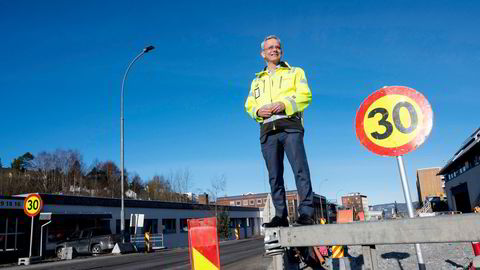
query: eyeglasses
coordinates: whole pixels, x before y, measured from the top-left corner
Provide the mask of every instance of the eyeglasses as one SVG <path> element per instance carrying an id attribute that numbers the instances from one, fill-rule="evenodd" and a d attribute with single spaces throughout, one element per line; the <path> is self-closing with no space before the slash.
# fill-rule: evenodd
<path id="1" fill-rule="evenodd" d="M 266 51 L 270 51 L 276 49 L 281 51 L 282 50 L 280 46 L 278 45 L 274 46 L 276 45 L 271 45 L 273 46 L 270 46 L 265 49 Z"/>

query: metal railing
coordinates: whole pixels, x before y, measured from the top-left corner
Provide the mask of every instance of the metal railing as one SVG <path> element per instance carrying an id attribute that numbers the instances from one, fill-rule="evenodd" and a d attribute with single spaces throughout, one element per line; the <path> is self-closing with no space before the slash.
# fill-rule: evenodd
<path id="1" fill-rule="evenodd" d="M 163 234 L 150 234 L 150 240 L 152 244 L 152 248 L 153 250 L 160 249 L 165 249 L 164 245 L 164 241 Z M 138 234 L 136 235 L 131 235 L 130 240 L 130 241 L 137 249 L 138 250 L 145 250 L 146 248 L 145 242 L 145 238 L 144 234 Z"/>
<path id="2" fill-rule="evenodd" d="M 364 270 L 378 270 L 375 248 L 375 245 L 396 244 L 434 243 L 457 242 L 471 242 L 480 241 L 480 214 L 463 214 L 461 215 L 449 215 L 410 219 L 390 220 L 367 222 L 359 222 L 344 224 L 333 224 L 278 228 L 269 228 L 265 230 L 265 246 L 267 255 L 271 255 L 273 259 L 272 263 L 273 269 L 283 269 L 283 263 L 285 254 L 284 249 L 288 247 L 327 246 L 339 245 L 362 246 L 364 261 Z M 419 265 L 420 270 L 423 267 Z"/>
<path id="3" fill-rule="evenodd" d="M 418 211 L 417 209 L 417 216 L 421 213 L 425 213 L 432 212 L 432 208 L 431 203 L 427 198 L 423 203 L 422 209 L 421 207 Z"/>

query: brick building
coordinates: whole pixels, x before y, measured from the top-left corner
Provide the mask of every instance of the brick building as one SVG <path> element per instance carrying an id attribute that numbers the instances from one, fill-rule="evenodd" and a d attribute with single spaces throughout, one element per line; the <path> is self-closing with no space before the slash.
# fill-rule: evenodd
<path id="1" fill-rule="evenodd" d="M 368 211 L 368 203 L 367 196 L 361 194 L 357 192 L 353 192 L 355 193 L 350 193 L 341 197 L 343 207 L 347 209 L 354 209 L 354 212 L 358 213 L 359 212 L 363 211 L 366 215 Z"/>
<path id="2" fill-rule="evenodd" d="M 218 198 L 217 203 L 220 205 L 264 208 L 267 201 L 268 193 L 248 193 L 246 194 L 233 196 L 221 197 Z M 292 222 L 297 219 L 298 215 L 297 208 L 299 203 L 298 198 L 298 194 L 296 190 L 286 192 L 288 213 L 289 221 Z M 327 201 L 325 197 L 314 193 L 314 220 L 318 221 L 323 216 L 327 220 Z"/>

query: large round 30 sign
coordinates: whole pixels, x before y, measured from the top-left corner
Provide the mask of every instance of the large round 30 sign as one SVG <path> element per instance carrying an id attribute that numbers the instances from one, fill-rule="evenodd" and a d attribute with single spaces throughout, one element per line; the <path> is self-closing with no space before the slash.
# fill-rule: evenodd
<path id="1" fill-rule="evenodd" d="M 431 132 L 433 121 L 433 113 L 430 105 L 426 98 L 419 92 L 411 88 L 400 86 L 388 86 L 378 90 L 365 99 L 358 110 L 356 116 L 356 134 L 361 143 L 369 150 L 379 155 L 386 156 L 400 156 L 414 150 L 422 144 Z"/>

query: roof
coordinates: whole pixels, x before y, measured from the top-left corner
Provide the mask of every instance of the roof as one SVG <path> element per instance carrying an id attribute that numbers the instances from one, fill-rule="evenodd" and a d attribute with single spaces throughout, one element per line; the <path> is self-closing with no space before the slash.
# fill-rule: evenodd
<path id="1" fill-rule="evenodd" d="M 438 173 L 438 175 L 444 175 L 455 168 L 459 164 L 464 161 L 463 158 L 466 154 L 470 153 L 474 148 L 475 147 L 480 146 L 479 141 L 480 143 L 480 128 L 477 128 L 462 144 L 460 148 L 455 153 L 453 156 L 446 164 Z"/>
<path id="2" fill-rule="evenodd" d="M 270 193 L 256 193 L 248 192 L 248 193 L 240 195 L 238 195 L 219 197 L 216 199 L 219 201 L 232 200 L 251 199 L 255 198 L 264 197 L 268 196 Z M 286 191 L 286 195 L 295 195 L 298 193 L 297 190 L 288 190 L 290 191 Z M 318 193 L 313 192 L 313 196 L 318 198 L 319 197 L 326 198 L 325 196 L 317 194 Z"/>
<path id="3" fill-rule="evenodd" d="M 269 193 L 252 193 L 248 192 L 250 193 L 240 195 L 226 196 L 222 197 L 218 197 L 217 201 L 218 200 L 230 200 L 241 199 L 252 198 L 259 197 L 268 196 Z"/>
<path id="4" fill-rule="evenodd" d="M 417 171 L 430 170 L 437 169 L 441 169 L 441 167 L 431 167 L 427 168 L 421 168 L 417 169 Z"/>
<path id="5" fill-rule="evenodd" d="M 92 197 L 67 195 L 47 194 L 39 194 L 46 205 L 72 205 L 93 206 L 116 207 L 121 207 L 121 199 L 111 198 Z M 169 202 L 162 201 L 136 200 L 124 199 L 124 207 L 137 208 L 150 208 L 173 209 L 205 210 L 213 210 L 215 206 L 213 205 L 209 205 L 189 203 Z M 226 206 L 222 205 L 222 207 L 228 208 L 228 211 L 252 211 L 252 207 Z M 20 196 L 23 201 L 25 194 L 21 195 L 16 195 L 17 199 Z M 14 196 L 8 198 L 16 198 Z"/>

